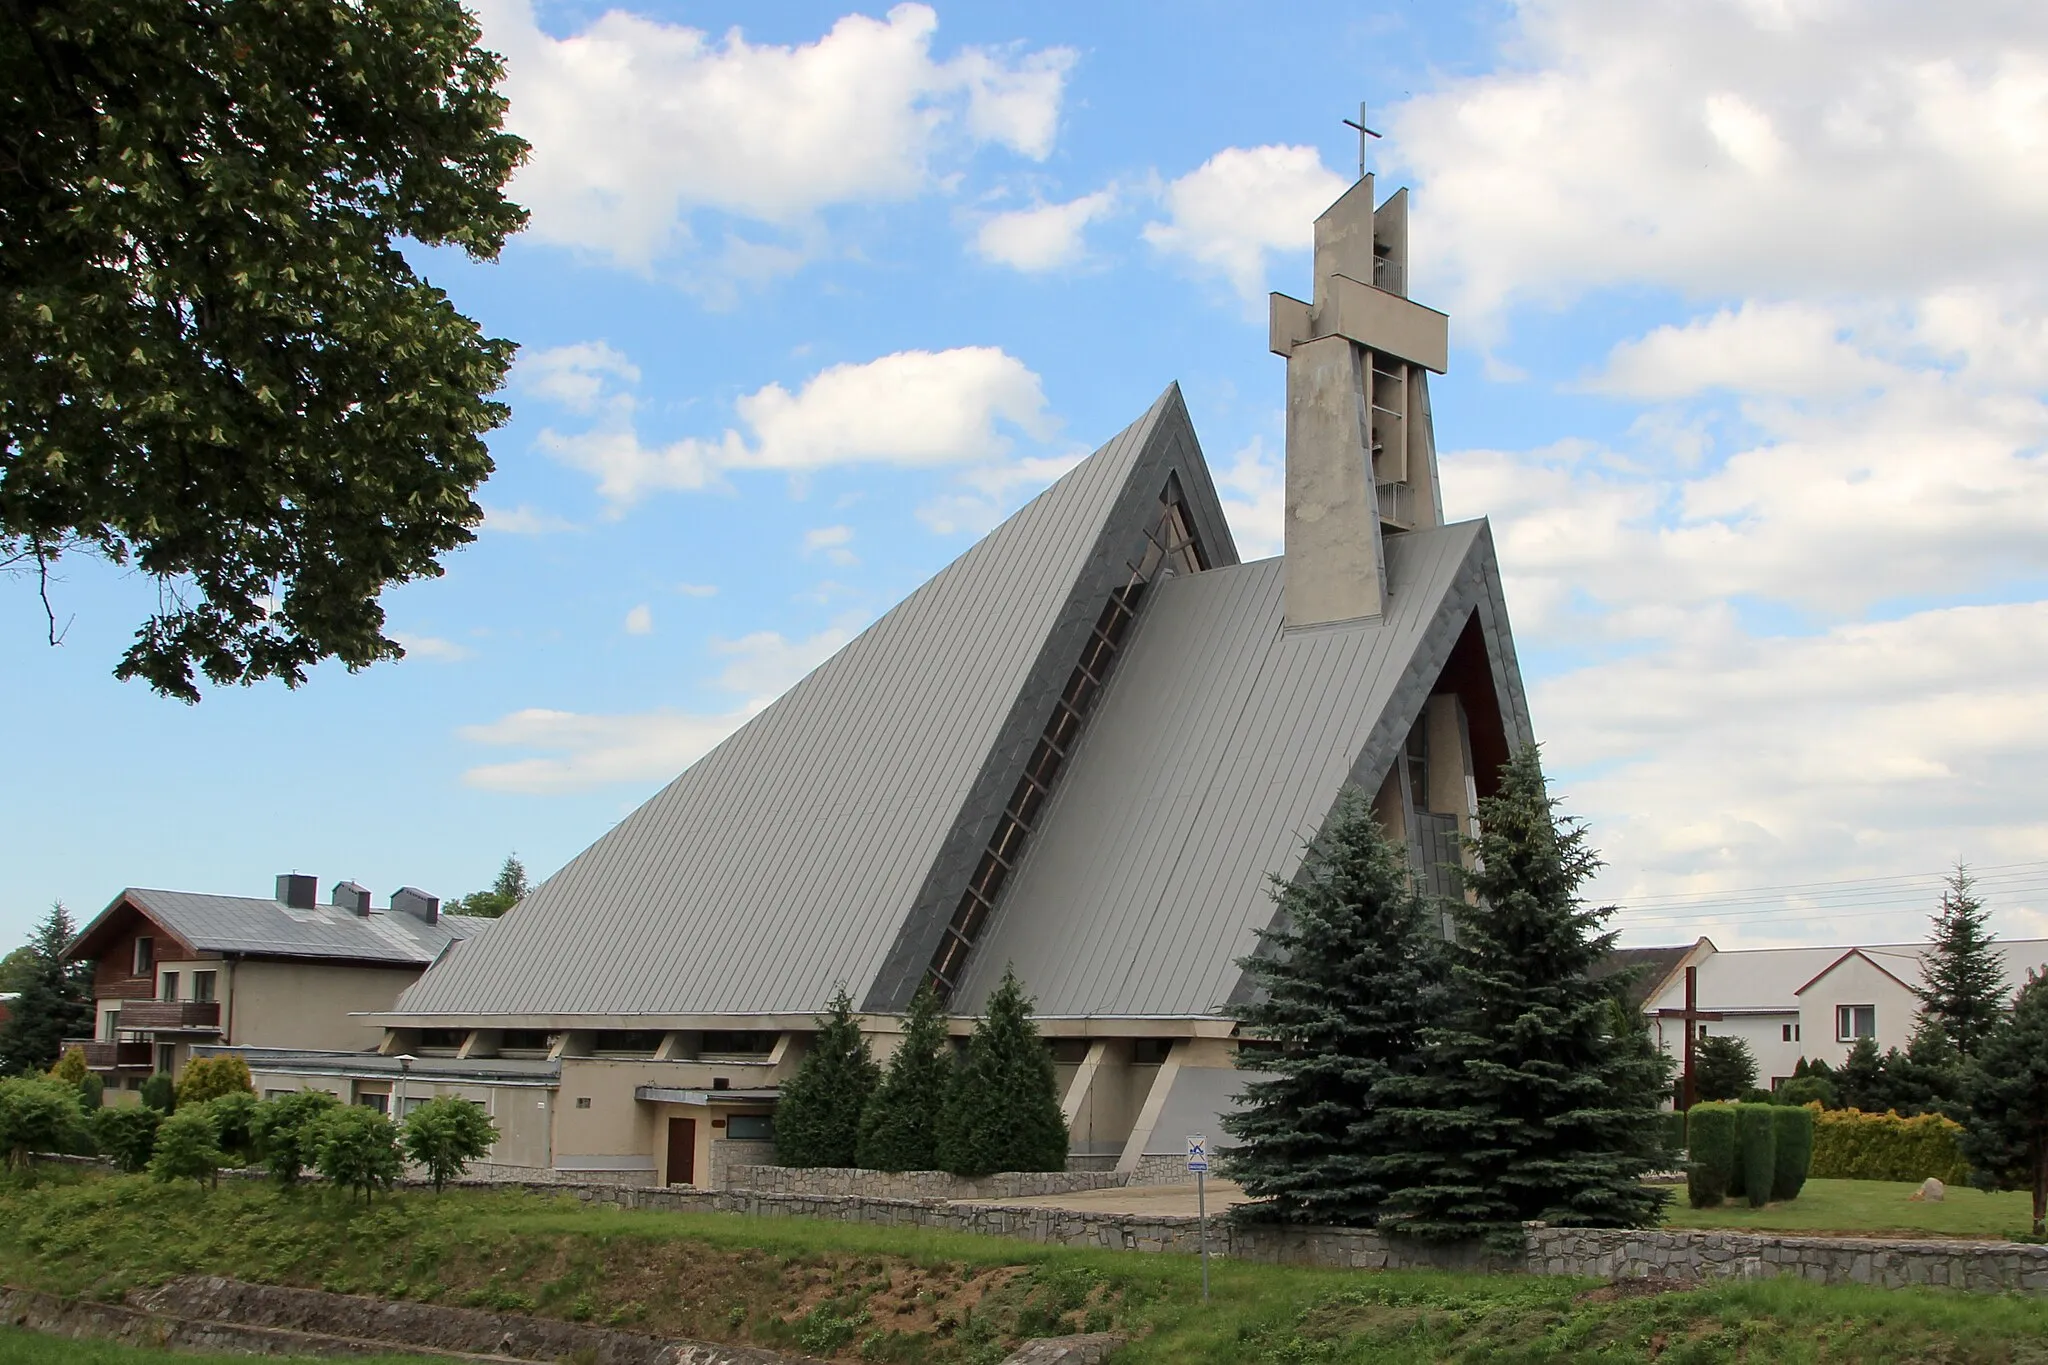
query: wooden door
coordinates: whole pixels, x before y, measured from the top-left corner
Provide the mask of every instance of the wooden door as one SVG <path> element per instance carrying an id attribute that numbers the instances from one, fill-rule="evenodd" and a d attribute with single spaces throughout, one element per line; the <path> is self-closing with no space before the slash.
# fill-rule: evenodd
<path id="1" fill-rule="evenodd" d="M 694 1163 L 696 1140 L 696 1119 L 672 1116 L 668 1121 L 667 1185 L 694 1185 Z"/>

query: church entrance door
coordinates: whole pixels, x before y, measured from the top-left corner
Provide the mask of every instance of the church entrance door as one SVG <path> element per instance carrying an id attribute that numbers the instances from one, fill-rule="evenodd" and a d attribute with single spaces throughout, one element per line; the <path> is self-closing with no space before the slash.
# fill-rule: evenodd
<path id="1" fill-rule="evenodd" d="M 694 1162 L 696 1142 L 696 1121 L 691 1118 L 671 1117 L 668 1121 L 667 1185 L 694 1185 Z"/>

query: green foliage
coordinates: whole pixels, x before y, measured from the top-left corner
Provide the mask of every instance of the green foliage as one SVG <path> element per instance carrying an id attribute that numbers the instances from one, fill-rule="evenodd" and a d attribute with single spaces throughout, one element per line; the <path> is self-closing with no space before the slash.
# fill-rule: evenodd
<path id="1" fill-rule="evenodd" d="M 1223 1128 L 1237 1140 L 1223 1168 L 1256 1201 L 1233 1211 L 1234 1216 L 1353 1226 L 1371 1226 L 1386 1199 L 1386 1155 L 1400 1144 L 1382 1112 L 1388 1078 L 1417 1070 L 1422 1029 L 1437 1005 L 1442 936 L 1436 917 L 1413 888 L 1403 852 L 1384 835 L 1363 792 L 1349 787 L 1308 849 L 1294 881 L 1274 880 L 1275 928 L 1261 931 L 1259 952 L 1239 962 L 1259 988 L 1254 1001 L 1229 1010 L 1242 1026 L 1238 1065 L 1270 1076 L 1246 1084 L 1236 1112 L 1224 1116 Z"/>
<path id="2" fill-rule="evenodd" d="M 817 1021 L 819 1028 L 794 1077 L 783 1085 L 774 1117 L 777 1163 L 794 1167 L 850 1167 L 855 1164 L 862 1113 L 879 1082 L 879 1072 L 853 1014 L 850 999 L 842 985 Z"/>
<path id="3" fill-rule="evenodd" d="M 164 1118 L 162 1112 L 138 1103 L 103 1108 L 94 1116 L 93 1123 L 95 1142 L 100 1152 L 113 1160 L 121 1170 L 132 1173 L 147 1170 L 153 1156 L 157 1131 Z"/>
<path id="4" fill-rule="evenodd" d="M 1737 1107 L 1724 1101 L 1694 1105 L 1686 1114 L 1689 1160 L 1688 1169 L 1688 1201 L 1695 1209 L 1716 1207 L 1733 1191 L 1738 1169 L 1739 1148 Z"/>
<path id="5" fill-rule="evenodd" d="M 1863 1037 L 1853 1043 L 1835 1077 L 1841 1103 L 1844 1107 L 1869 1112 L 1881 1113 L 1890 1108 L 1884 1073 L 1884 1059 L 1873 1038 Z"/>
<path id="6" fill-rule="evenodd" d="M 456 1096 L 442 1096 L 421 1105 L 403 1119 L 402 1148 L 407 1159 L 426 1168 L 436 1191 L 441 1191 L 448 1180 L 461 1177 L 469 1162 L 487 1156 L 499 1135 L 496 1125 L 481 1105 Z"/>
<path id="7" fill-rule="evenodd" d="M 499 918 L 530 893 L 531 889 L 525 869 L 515 853 L 507 856 L 491 888 L 458 898 L 447 906 L 447 913 L 479 917 Z"/>
<path id="8" fill-rule="evenodd" d="M 104 1104 L 105 1081 L 96 1074 L 89 1073 L 78 1086 L 81 1105 L 87 1111 L 96 1111 Z"/>
<path id="9" fill-rule="evenodd" d="M 1639 1030 L 1613 1028 L 1607 989 L 1593 974 L 1613 949 L 1614 935 L 1601 929 L 1612 910 L 1586 906 L 1578 892 L 1599 865 L 1582 824 L 1558 816 L 1533 747 L 1519 752 L 1500 770 L 1500 792 L 1480 803 L 1476 866 L 1465 878 L 1480 903 L 1452 902 L 1457 927 L 1441 1024 L 1424 1031 L 1420 1070 L 1387 1080 L 1390 1145 L 1381 1157 L 1390 1193 L 1379 1226 L 1397 1234 L 1436 1240 L 1481 1236 L 1519 1247 L 1522 1222 L 1533 1219 L 1580 1226 L 1643 1226 L 1655 1224 L 1669 1195 L 1639 1181 L 1663 1162 L 1661 1105 L 1669 1080 L 1669 1064 Z"/>
<path id="10" fill-rule="evenodd" d="M 295 1183 L 303 1171 L 316 1166 L 321 1123 L 340 1103 L 327 1091 L 303 1089 L 260 1102 L 250 1121 L 251 1135 L 257 1156 L 264 1162 L 272 1180 L 284 1186 Z"/>
<path id="11" fill-rule="evenodd" d="M 158 1072 L 153 1074 L 144 1080 L 139 1091 L 141 1103 L 167 1115 L 176 1110 L 176 1086 L 170 1074 Z"/>
<path id="12" fill-rule="evenodd" d="M 315 1130 L 314 1164 L 319 1173 L 338 1188 L 360 1191 L 367 1205 L 377 1188 L 390 1189 L 402 1172 L 403 1165 L 398 1143 L 399 1131 L 386 1116 L 365 1106 L 336 1106 L 320 1119 Z"/>
<path id="13" fill-rule="evenodd" d="M 78 1089 L 90 1074 L 83 1048 L 78 1046 L 72 1046 L 65 1051 L 48 1073 L 50 1077 Z"/>
<path id="14" fill-rule="evenodd" d="M 1895 1111 L 1906 1116 L 1933 1112 L 1953 1117 L 1959 1114 L 1966 1075 L 1964 1060 L 1935 1021 L 1924 1017 L 1907 1050 L 1892 1048 L 1880 1054 L 1871 1038 L 1858 1039 L 1835 1078 L 1841 1105 L 1868 1113 Z"/>
<path id="15" fill-rule="evenodd" d="M 482 438 L 508 411 L 483 397 L 501 385 L 514 347 L 485 337 L 407 262 L 404 240 L 492 259 L 525 215 L 501 193 L 526 144 L 502 131 L 501 61 L 478 47 L 479 25 L 456 0 L 314 0 L 292 5 L 259 0 L 42 0 L 13 8 L 0 34 L 0 82 L 13 129 L 0 209 L 0 555 L 44 575 L 62 552 L 90 552 L 157 578 L 165 595 L 116 670 L 167 694 L 195 701 L 194 669 L 218 683 L 303 679 L 308 666 L 333 656 L 353 669 L 400 655 L 376 599 L 387 586 L 442 572 L 437 556 L 470 541 L 481 514 L 470 495 L 493 468 Z"/>
<path id="16" fill-rule="evenodd" d="M 177 1083 L 176 1102 L 179 1108 L 201 1104 L 220 1096 L 239 1093 L 254 1096 L 254 1088 L 247 1062 L 239 1054 L 224 1054 L 196 1059 L 188 1063 L 182 1076 Z"/>
<path id="17" fill-rule="evenodd" d="M 1914 991 L 1921 1003 L 1923 1024 L 1937 1030 L 1949 1049 L 1962 1058 L 1974 1058 L 2003 1020 L 2007 996 L 2002 961 L 1989 926 L 1989 911 L 1976 895 L 1967 868 L 1959 864 L 1949 878 L 1935 916 L 1929 948 L 1922 958 L 1922 985 Z"/>
<path id="18" fill-rule="evenodd" d="M 256 1156 L 256 1121 L 260 1103 L 251 1092 L 230 1091 L 203 1102 L 200 1107 L 214 1126 L 219 1144 L 225 1153 L 233 1157 L 237 1164 L 245 1164 Z"/>
<path id="19" fill-rule="evenodd" d="M 1771 1181 L 1770 1196 L 1773 1201 L 1784 1202 L 1798 1197 L 1809 1175 L 1814 1143 L 1814 1111 L 1805 1107 L 1773 1106 L 1772 1119 L 1775 1131 L 1775 1172 Z"/>
<path id="20" fill-rule="evenodd" d="M 1895 1113 L 1873 1114 L 1845 1108 L 1816 1114 L 1811 1174 L 1815 1178 L 1916 1181 L 1932 1176 L 1951 1184 L 1961 1183 L 1969 1173 L 1960 1145 L 1962 1126 L 1939 1114 L 1903 1117 Z"/>
<path id="21" fill-rule="evenodd" d="M 1754 1054 L 1745 1041 L 1732 1035 L 1711 1034 L 1696 1040 L 1694 1069 L 1696 1098 L 1705 1101 L 1731 1101 L 1743 1099 L 1757 1085 L 1758 1065 Z"/>
<path id="22" fill-rule="evenodd" d="M 225 1158 L 212 1117 L 203 1106 L 182 1108 L 162 1121 L 156 1132 L 154 1152 L 149 1164 L 150 1175 L 157 1181 L 168 1182 L 180 1179 L 191 1179 L 197 1182 L 216 1182 L 219 1167 Z"/>
<path id="23" fill-rule="evenodd" d="M 904 1034 L 862 1115 L 855 1163 L 864 1168 L 888 1171 L 937 1169 L 938 1128 L 953 1066 L 944 1010 L 936 994 L 927 983 L 914 996 L 904 1022 Z"/>
<path id="24" fill-rule="evenodd" d="M 35 1153 L 67 1152 L 84 1144 L 84 1115 L 77 1090 L 67 1083 L 42 1076 L 0 1078 L 0 1150 L 10 1168 L 25 1168 Z"/>
<path id="25" fill-rule="evenodd" d="M 1793 1076 L 1781 1084 L 1773 1094 L 1774 1101 L 1780 1105 L 1799 1107 L 1809 1104 L 1818 1104 L 1824 1108 L 1841 1108 L 1838 1092 L 1833 1082 L 1826 1077 L 1815 1074 Z"/>
<path id="26" fill-rule="evenodd" d="M 1068 1133 L 1061 1113 L 1053 1060 L 1031 1017 L 1032 1003 L 1008 967 L 986 1003 L 986 1011 L 970 1038 L 964 1063 L 954 1073 L 941 1116 L 938 1147 L 939 1167 L 960 1176 L 977 1177 L 1000 1171 L 1063 1171 L 1068 1149 Z"/>
<path id="27" fill-rule="evenodd" d="M 1687 1128 L 1685 1111 L 1673 1110 L 1663 1114 L 1665 1153 L 1674 1166 L 1683 1158 L 1687 1147 Z"/>
<path id="28" fill-rule="evenodd" d="M 0 1026 L 0 1075 L 32 1075 L 45 1072 L 58 1063 L 65 1039 L 91 1036 L 96 1021 L 91 993 L 91 963 L 67 963 L 63 956 L 77 932 L 63 903 L 57 901 L 25 946 L 26 957 L 10 956 L 18 998 L 9 1004 L 9 1019 Z M 0 460 L 0 569 L 7 567 L 5 509 L 13 475 Z M 0 261 L 7 253 L 4 209 L 0 210 Z M 0 373 L 6 369 L 10 345 L 0 344 Z M 0 53 L 6 48 L 5 30 L 0 28 Z M 5 455 L 4 431 L 0 431 L 0 457 Z M 0 186 L 14 181 L 0 174 Z M 6 89 L 4 78 L 0 78 L 0 93 Z M 4 71 L 4 57 L 0 57 L 0 71 Z"/>
<path id="29" fill-rule="evenodd" d="M 1752 1207 L 1760 1207 L 1770 1201 L 1776 1177 L 1776 1130 L 1774 1116 L 1778 1106 L 1767 1104 L 1741 1103 L 1736 1106 L 1738 1152 L 1736 1166 L 1740 1178 L 1731 1186 L 1730 1192 L 1745 1195 Z"/>
<path id="30" fill-rule="evenodd" d="M 1968 1092 L 1968 1127 L 1962 1148 L 1982 1184 L 1992 1188 L 2031 1190 L 2033 1235 L 2048 1236 L 2048 977 L 2031 974 L 2016 999 L 2010 1020 L 1982 1039 Z"/>

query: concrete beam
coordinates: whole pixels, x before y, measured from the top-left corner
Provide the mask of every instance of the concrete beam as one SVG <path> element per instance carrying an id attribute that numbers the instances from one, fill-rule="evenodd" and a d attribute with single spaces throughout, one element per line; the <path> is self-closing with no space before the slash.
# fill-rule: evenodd
<path id="1" fill-rule="evenodd" d="M 1376 491 L 1369 453 L 1369 424 L 1361 353 L 1350 340 L 1333 335 L 1298 345 L 1287 361 L 1287 393 L 1284 621 L 1291 627 L 1382 617 L 1385 609 L 1385 575 Z"/>
<path id="2" fill-rule="evenodd" d="M 1441 374 L 1448 366 L 1448 316 L 1348 276 L 1331 276 L 1328 296 L 1318 299 L 1312 320 L 1315 337 L 1342 336 L 1369 348 Z"/>

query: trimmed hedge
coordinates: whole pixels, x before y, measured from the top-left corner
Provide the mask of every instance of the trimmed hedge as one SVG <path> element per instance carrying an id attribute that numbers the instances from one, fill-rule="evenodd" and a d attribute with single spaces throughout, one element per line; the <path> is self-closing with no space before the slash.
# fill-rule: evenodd
<path id="1" fill-rule="evenodd" d="M 1811 1168 L 1812 1177 L 1917 1182 L 1932 1176 L 1950 1185 L 1966 1181 L 1969 1172 L 1960 1150 L 1961 1125 L 1936 1113 L 1903 1118 L 1894 1112 L 1875 1114 L 1849 1109 L 1816 1113 Z"/>
<path id="2" fill-rule="evenodd" d="M 1686 1116 L 1683 1111 L 1675 1110 L 1665 1114 L 1665 1144 L 1670 1160 L 1676 1163 L 1683 1159 L 1687 1147 L 1686 1132 Z"/>
<path id="3" fill-rule="evenodd" d="M 1689 1158 L 1687 1169 L 1689 1202 L 1697 1209 L 1719 1205 L 1729 1193 L 1737 1168 L 1737 1126 L 1735 1105 L 1721 1102 L 1695 1104 L 1685 1117 Z"/>
<path id="4" fill-rule="evenodd" d="M 1774 1106 L 1773 1118 L 1775 1129 L 1776 1165 L 1772 1188 L 1772 1199 L 1782 1202 L 1797 1198 L 1809 1173 L 1814 1145 L 1814 1108 Z"/>
<path id="5" fill-rule="evenodd" d="M 1752 1207 L 1760 1207 L 1769 1202 L 1776 1178 L 1776 1152 L 1774 1112 L 1777 1106 L 1747 1102 L 1736 1105 L 1738 1156 L 1736 1164 L 1738 1179 L 1731 1183 L 1730 1194 L 1743 1193 Z"/>

